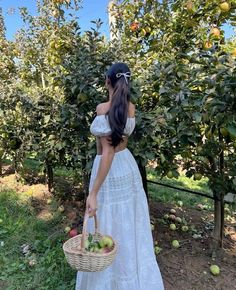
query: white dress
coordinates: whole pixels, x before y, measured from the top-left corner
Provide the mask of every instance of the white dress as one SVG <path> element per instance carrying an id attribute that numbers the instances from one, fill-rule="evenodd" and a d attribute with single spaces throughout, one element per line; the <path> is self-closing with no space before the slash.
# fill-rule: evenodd
<path id="1" fill-rule="evenodd" d="M 97 214 L 99 225 L 99 232 L 110 235 L 117 241 L 118 247 L 117 255 L 114 261 L 109 267 L 102 271 L 98 272 L 77 272 L 76 286 L 75 290 L 163 290 L 164 288 L 162 277 L 155 257 L 148 206 L 145 192 L 143 188 L 141 176 L 136 162 L 132 154 L 127 148 L 116 153 L 113 159 L 110 170 L 97 195 L 98 207 Z M 90 128 L 91 133 L 97 136 L 105 136 L 111 133 L 109 123 L 105 115 L 99 115 L 93 121 Z M 91 172 L 90 189 L 96 177 L 98 169 L 101 155 L 96 155 Z M 135 118 L 128 118 L 124 132 L 125 134 L 130 135 L 135 127 Z M 87 232 L 94 232 L 94 219 L 89 218 L 87 228 Z"/>

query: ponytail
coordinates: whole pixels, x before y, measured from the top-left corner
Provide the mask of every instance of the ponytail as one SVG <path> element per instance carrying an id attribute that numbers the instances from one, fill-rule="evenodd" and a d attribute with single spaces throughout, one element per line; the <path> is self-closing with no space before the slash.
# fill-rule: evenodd
<path id="1" fill-rule="evenodd" d="M 112 132 L 111 135 L 111 144 L 114 148 L 121 142 L 123 141 L 123 135 L 125 127 L 127 121 L 129 101 L 130 101 L 130 84 L 129 86 L 130 71 L 127 65 L 123 63 L 115 63 L 110 69 L 107 74 L 113 88 L 113 93 L 111 102 L 111 106 L 108 113 L 107 113 L 110 126 Z"/>

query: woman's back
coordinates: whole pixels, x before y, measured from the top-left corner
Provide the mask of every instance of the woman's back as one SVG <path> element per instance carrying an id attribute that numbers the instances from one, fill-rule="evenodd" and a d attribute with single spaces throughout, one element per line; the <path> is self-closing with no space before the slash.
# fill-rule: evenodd
<path id="1" fill-rule="evenodd" d="M 127 117 L 127 121 L 126 126 L 127 126 L 132 130 L 135 124 L 135 106 L 133 103 L 129 102 Z M 106 115 L 110 108 L 111 104 L 110 100 L 109 102 L 105 102 L 98 105 L 96 109 L 97 115 L 105 118 Z M 128 139 L 128 135 L 130 134 L 124 134 L 127 132 L 124 132 L 123 141 L 115 147 L 115 152 L 118 152 L 125 149 L 127 147 Z M 102 146 L 98 135 L 97 138 L 97 154 L 100 155 L 102 154 Z"/>

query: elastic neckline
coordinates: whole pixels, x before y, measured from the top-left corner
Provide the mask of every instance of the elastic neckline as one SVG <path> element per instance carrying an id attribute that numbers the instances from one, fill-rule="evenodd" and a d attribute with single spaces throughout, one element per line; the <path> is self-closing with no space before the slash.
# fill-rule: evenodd
<path id="1" fill-rule="evenodd" d="M 97 117 L 101 117 L 101 116 L 105 117 L 106 115 L 107 114 L 103 114 L 95 116 Z M 127 119 L 135 119 L 135 115 L 134 117 L 127 117 Z"/>

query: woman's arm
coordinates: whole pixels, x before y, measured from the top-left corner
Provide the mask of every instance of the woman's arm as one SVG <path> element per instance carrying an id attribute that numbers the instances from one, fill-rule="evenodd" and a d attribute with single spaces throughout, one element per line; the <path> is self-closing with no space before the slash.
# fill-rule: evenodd
<path id="1" fill-rule="evenodd" d="M 110 169 L 115 152 L 115 151 L 114 147 L 111 146 L 109 142 L 108 137 L 100 137 L 100 139 L 102 150 L 102 156 L 101 156 L 98 170 L 97 175 L 95 179 L 94 183 L 91 190 L 89 194 L 92 195 L 96 196 Z"/>
<path id="2" fill-rule="evenodd" d="M 94 216 L 96 212 L 97 208 L 97 194 L 108 173 L 111 166 L 112 162 L 115 152 L 114 147 L 111 146 L 109 142 L 108 137 L 100 137 L 101 144 L 102 150 L 102 156 L 101 156 L 98 170 L 96 178 L 90 191 L 88 197 L 86 201 L 86 211 L 89 216 L 90 217 Z"/>

